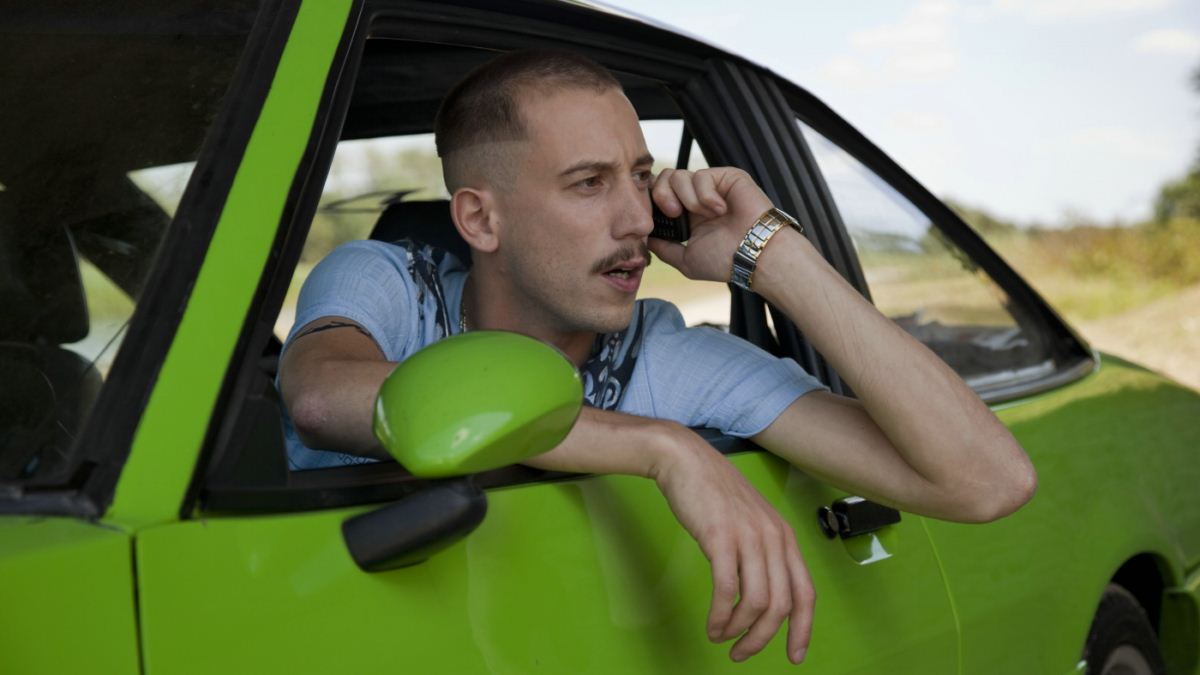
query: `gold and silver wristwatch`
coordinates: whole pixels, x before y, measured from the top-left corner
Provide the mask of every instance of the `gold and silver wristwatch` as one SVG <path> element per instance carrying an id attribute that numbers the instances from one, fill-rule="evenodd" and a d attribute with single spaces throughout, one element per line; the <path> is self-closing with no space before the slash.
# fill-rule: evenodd
<path id="1" fill-rule="evenodd" d="M 795 218 L 777 208 L 771 208 L 758 218 L 734 253 L 731 277 L 731 282 L 745 290 L 752 290 L 752 280 L 758 259 L 770 238 L 786 225 L 793 228 L 803 235 L 805 231 Z"/>

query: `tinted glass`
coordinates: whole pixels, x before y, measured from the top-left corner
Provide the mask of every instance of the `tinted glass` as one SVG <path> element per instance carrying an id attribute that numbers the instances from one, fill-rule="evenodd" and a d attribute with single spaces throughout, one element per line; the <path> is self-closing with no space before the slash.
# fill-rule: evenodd
<path id="1" fill-rule="evenodd" d="M 172 220 L 204 140 L 214 120 L 257 11 L 257 2 L 90 3 L 77 2 L 29 3 L 30 8 L 0 12 L 0 82 L 4 92 L 0 112 L 0 482 L 47 482 L 69 467 L 69 451 L 105 381 L 162 240 Z"/>
<path id="2" fill-rule="evenodd" d="M 1011 299 L 965 252 L 948 240 L 936 223 L 866 166 L 805 124 L 799 123 L 826 181 L 844 223 L 856 249 L 876 307 L 935 352 L 977 389 L 1007 385 L 1043 376 L 1053 370 L 1053 361 L 1034 329 L 1017 321 Z"/>

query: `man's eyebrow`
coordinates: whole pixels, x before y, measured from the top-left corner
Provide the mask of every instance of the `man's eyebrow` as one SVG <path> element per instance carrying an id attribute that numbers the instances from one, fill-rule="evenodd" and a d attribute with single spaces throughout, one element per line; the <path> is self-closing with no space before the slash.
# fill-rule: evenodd
<path id="1" fill-rule="evenodd" d="M 585 171 L 593 171 L 598 172 L 613 171 L 618 167 L 617 163 L 603 160 L 583 160 L 570 166 L 561 172 L 559 176 L 567 176 L 574 173 Z M 645 165 L 653 163 L 653 156 L 649 153 L 645 153 L 634 162 L 635 166 Z"/>

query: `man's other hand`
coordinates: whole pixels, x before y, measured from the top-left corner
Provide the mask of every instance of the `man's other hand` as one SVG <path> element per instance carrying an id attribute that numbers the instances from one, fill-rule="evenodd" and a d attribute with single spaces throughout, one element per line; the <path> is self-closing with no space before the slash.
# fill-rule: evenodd
<path id="1" fill-rule="evenodd" d="M 762 650 L 788 619 L 787 654 L 793 664 L 802 661 L 810 642 L 815 592 L 792 528 L 730 462 L 696 434 L 683 426 L 674 426 L 670 437 L 675 449 L 657 468 L 654 477 L 677 518 L 697 541 L 712 566 L 714 592 L 707 626 L 708 638 L 717 643 L 741 636 L 731 649 L 730 658 L 740 662 Z"/>
<path id="2" fill-rule="evenodd" d="M 652 252 L 691 279 L 728 282 L 731 274 L 733 254 L 755 221 L 773 205 L 761 189 L 745 171 L 730 167 L 718 167 L 695 171 L 665 169 L 656 178 L 651 191 L 651 198 L 667 216 L 677 217 L 685 210 L 689 213 L 692 235 L 686 245 L 650 238 L 649 245 Z"/>

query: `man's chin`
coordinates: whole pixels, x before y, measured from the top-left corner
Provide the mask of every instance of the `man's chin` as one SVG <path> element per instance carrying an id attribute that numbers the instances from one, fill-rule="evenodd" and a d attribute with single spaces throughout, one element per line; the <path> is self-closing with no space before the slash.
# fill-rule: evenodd
<path id="1" fill-rule="evenodd" d="M 632 298 L 627 305 L 604 312 L 603 315 L 596 317 L 596 326 L 591 328 L 592 332 L 601 333 L 614 333 L 626 330 L 629 326 L 632 320 L 635 303 Z"/>

